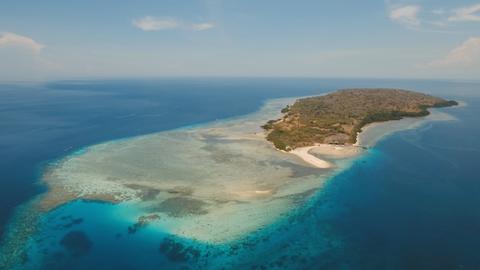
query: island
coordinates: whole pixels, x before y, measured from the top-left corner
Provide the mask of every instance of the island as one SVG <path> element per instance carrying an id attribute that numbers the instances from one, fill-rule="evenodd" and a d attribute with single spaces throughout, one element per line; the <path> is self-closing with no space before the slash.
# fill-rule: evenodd
<path id="1" fill-rule="evenodd" d="M 426 94 L 400 89 L 345 89 L 324 95 L 299 99 L 293 104 L 282 109 L 283 118 L 268 121 L 263 127 L 267 132 L 266 139 L 274 144 L 277 149 L 287 151 L 319 144 L 346 145 L 351 145 L 356 143 L 358 135 L 367 124 L 401 119 L 405 117 L 420 117 L 429 115 L 428 108 L 453 106 L 459 104 L 455 101 L 444 99 Z"/>
<path id="2" fill-rule="evenodd" d="M 172 261 L 198 260 L 205 262 L 226 254 L 242 263 L 251 253 L 251 247 L 269 240 L 265 237 L 274 232 L 283 233 L 300 212 L 309 211 L 310 202 L 318 198 L 319 192 L 327 181 L 348 168 L 368 151 L 361 146 L 355 145 L 356 141 L 368 142 L 373 137 L 380 137 L 430 121 L 445 121 L 450 119 L 447 114 L 434 109 L 429 116 L 387 122 L 364 128 L 369 123 L 429 114 L 428 108 L 455 105 L 456 102 L 410 91 L 385 89 L 351 89 L 309 98 L 285 98 L 268 100 L 257 112 L 238 117 L 182 128 L 104 142 L 79 149 L 47 164 L 42 169 L 41 180 L 48 189 L 15 216 L 15 232 L 9 234 L 0 250 L 0 254 L 7 254 L 0 262 L 4 269 L 13 269 L 12 265 L 21 265 L 33 252 L 54 246 L 72 250 L 71 242 L 80 242 L 82 250 L 73 249 L 74 254 L 87 252 L 93 244 L 85 234 L 75 229 L 83 223 L 99 220 L 117 241 L 151 234 L 152 239 L 163 239 L 157 250 Z M 58 220 L 54 230 L 59 234 L 57 238 L 49 238 L 51 220 Z"/>

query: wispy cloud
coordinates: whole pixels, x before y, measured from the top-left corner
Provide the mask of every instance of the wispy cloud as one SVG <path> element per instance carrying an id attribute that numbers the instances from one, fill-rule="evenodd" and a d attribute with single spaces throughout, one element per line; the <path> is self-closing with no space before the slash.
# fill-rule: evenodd
<path id="1" fill-rule="evenodd" d="M 157 18 L 150 16 L 145 16 L 145 17 L 138 19 L 134 19 L 132 22 L 133 25 L 140 29 L 144 31 L 156 31 L 172 29 L 179 27 L 179 23 L 176 19 L 168 17 L 166 18 Z"/>
<path id="2" fill-rule="evenodd" d="M 444 58 L 437 60 L 427 64 L 427 67 L 439 68 L 460 67 L 471 66 L 471 65 L 480 63 L 480 37 L 474 37 L 469 39 L 464 42 L 459 46 L 450 51 Z"/>
<path id="3" fill-rule="evenodd" d="M 202 31 L 210 29 L 215 26 L 212 22 L 198 23 L 197 24 L 182 22 L 175 18 L 171 17 L 164 17 L 160 18 L 151 16 L 146 16 L 141 18 L 132 20 L 132 24 L 136 27 L 144 31 L 160 31 L 165 30 L 180 29 L 198 31 Z"/>
<path id="4" fill-rule="evenodd" d="M 45 46 L 37 42 L 31 38 L 29 37 L 9 32 L 5 32 L 5 33 L 0 34 L 0 49 L 1 47 L 10 46 L 17 46 L 26 48 L 31 50 L 36 53 L 40 52 Z"/>
<path id="5" fill-rule="evenodd" d="M 202 31 L 210 29 L 214 27 L 215 25 L 212 23 L 201 23 L 197 24 L 193 24 L 192 27 L 194 30 L 198 31 Z"/>
<path id="6" fill-rule="evenodd" d="M 389 14 L 389 18 L 393 21 L 399 23 L 408 27 L 413 27 L 418 26 L 420 25 L 420 21 L 418 17 L 418 15 L 421 9 L 421 7 L 416 5 L 405 5 L 407 6 L 403 6 L 392 8 L 390 9 Z"/>
<path id="7" fill-rule="evenodd" d="M 403 5 L 393 4 L 389 1 L 386 1 L 388 15 L 391 20 L 413 30 L 427 32 L 432 32 L 455 33 L 454 31 L 449 31 L 448 28 L 455 22 L 480 22 L 480 4 L 470 5 L 472 6 L 461 7 L 454 9 L 447 9 L 440 7 L 429 9 L 428 12 L 423 12 L 423 7 L 419 5 Z"/>
<path id="8" fill-rule="evenodd" d="M 480 22 L 480 4 L 476 4 L 471 6 L 458 8 L 453 11 L 454 14 L 448 18 L 448 21 L 476 21 Z"/>

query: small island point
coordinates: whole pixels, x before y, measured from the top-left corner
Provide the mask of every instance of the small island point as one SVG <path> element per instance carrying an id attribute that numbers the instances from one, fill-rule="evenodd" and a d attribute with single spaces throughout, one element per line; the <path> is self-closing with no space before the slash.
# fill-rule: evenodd
<path id="1" fill-rule="evenodd" d="M 341 146 L 350 147 L 356 145 L 358 135 L 367 124 L 395 120 L 399 120 L 405 117 L 420 117 L 430 115 L 428 108 L 438 108 L 458 105 L 458 102 L 408 90 L 376 88 L 374 89 L 348 89 L 340 90 L 324 95 L 299 99 L 293 104 L 282 109 L 283 118 L 268 121 L 263 127 L 266 131 L 266 139 L 271 142 L 279 150 L 289 152 L 298 156 L 308 163 L 319 168 L 330 168 L 331 164 L 308 153 L 316 145 L 328 145 L 337 149 Z"/>

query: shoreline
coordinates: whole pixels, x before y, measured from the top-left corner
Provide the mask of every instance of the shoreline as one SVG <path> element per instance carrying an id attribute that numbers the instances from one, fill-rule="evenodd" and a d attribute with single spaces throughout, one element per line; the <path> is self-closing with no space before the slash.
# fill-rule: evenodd
<path id="1" fill-rule="evenodd" d="M 337 165 L 335 160 L 344 160 L 361 154 L 363 150 L 361 146 L 318 144 L 313 146 L 298 148 L 289 152 L 282 151 L 282 161 L 292 161 L 305 167 L 305 163 L 330 172 L 326 174 L 320 174 L 313 179 L 298 179 L 292 183 L 288 177 L 283 179 L 284 175 L 290 175 L 289 170 L 282 171 L 282 175 L 276 175 L 278 167 L 258 172 L 276 179 L 259 185 L 254 181 L 232 187 L 230 182 L 224 184 L 229 189 L 223 190 L 225 197 L 219 197 L 207 190 L 201 190 L 201 195 L 195 194 L 191 200 L 179 201 L 181 203 L 201 205 L 203 209 L 181 209 L 199 212 L 198 216 L 176 218 L 180 223 L 174 223 L 171 218 L 163 214 L 162 222 L 166 222 L 165 230 L 172 235 L 215 243 L 221 243 L 230 241 L 274 222 L 291 211 L 294 207 L 298 207 L 296 196 L 300 196 L 304 201 L 308 200 L 309 196 L 302 197 L 304 190 L 321 189 L 324 182 L 330 180 L 331 171 L 335 174 L 346 168 Z M 195 127 L 183 128 L 110 141 L 103 143 L 84 147 L 85 152 L 69 154 L 63 157 L 49 169 L 68 173 L 61 176 L 75 176 L 75 173 L 89 173 L 93 170 L 83 170 L 75 160 L 83 160 L 104 153 L 120 146 L 138 147 L 140 143 L 169 139 L 176 140 L 178 134 L 182 133 L 188 139 L 195 138 L 195 144 L 204 142 L 223 147 L 222 141 L 226 142 L 222 151 L 232 151 L 236 154 L 240 153 L 252 159 L 257 159 L 255 152 L 270 150 L 264 158 L 268 160 L 276 149 L 266 140 L 256 134 L 262 130 L 259 125 L 266 119 L 279 114 L 277 103 L 291 99 L 269 99 L 255 112 L 230 119 L 202 124 Z M 61 196 L 56 200 L 50 201 L 50 206 L 62 206 L 78 199 L 98 199 L 112 202 L 112 191 L 106 194 L 93 192 L 90 196 L 66 187 L 64 183 L 48 177 L 49 170 L 43 170 L 42 181 L 49 188 L 43 196 Z M 181 195 L 190 198 L 189 190 L 181 194 L 172 183 L 172 187 L 158 187 L 154 185 L 141 185 L 147 190 L 158 190 L 162 200 Z M 242 228 L 232 230 L 232 224 L 240 224 L 246 214 L 253 222 Z M 255 177 L 254 171 L 250 172 L 244 169 L 238 172 L 246 180 Z M 366 128 L 356 136 L 369 136 L 363 132 L 377 126 L 384 126 L 382 121 Z M 64 187 L 63 191 L 56 193 L 55 187 Z M 64 166 L 74 164 L 75 171 Z M 421 119 L 422 123 L 431 119 L 427 116 Z M 89 178 L 85 175 L 77 179 L 83 181 Z M 140 188 L 135 190 L 139 195 L 144 191 Z M 217 218 L 222 216 L 231 223 Z M 47 205 L 44 210 L 50 212 L 47 200 Z M 234 147 L 238 141 L 242 141 L 241 145 Z M 290 170 L 295 167 L 279 167 Z M 116 203 L 128 202 L 128 200 L 120 200 Z M 198 139 L 202 133 L 207 137 Z M 252 169 L 253 164 L 248 164 L 248 169 Z M 213 226 L 211 220 L 218 220 Z M 69 182 L 74 183 L 76 188 L 79 182 Z M 236 158 L 228 154 L 227 158 Z M 185 147 L 190 151 L 195 148 Z M 234 163 L 236 168 L 241 163 Z M 283 153 L 290 153 L 293 155 L 283 155 Z M 278 161 L 276 154 L 273 160 Z M 97 183 L 93 187 L 100 188 Z M 210 211 L 204 215 L 202 211 Z M 176 145 L 172 143 L 163 146 Z M 238 191 L 239 195 L 232 197 Z M 391 134 L 397 130 L 390 130 Z M 388 132 L 380 136 L 385 137 Z M 37 207 L 43 205 L 36 203 Z M 139 150 L 152 148 L 146 147 Z M 156 200 L 160 202 L 158 195 Z M 247 147 L 246 142 L 251 145 Z"/>
<path id="2" fill-rule="evenodd" d="M 360 155 L 364 151 L 364 147 L 357 145 L 345 145 L 323 144 L 316 144 L 312 146 L 300 147 L 295 149 L 289 152 L 286 152 L 294 155 L 301 159 L 308 164 L 316 168 L 321 169 L 332 169 L 336 167 L 334 160 L 339 160 L 351 158 Z"/>
<path id="3" fill-rule="evenodd" d="M 380 141 L 392 134 L 401 131 L 414 129 L 428 122 L 435 121 L 450 121 L 456 119 L 449 114 L 430 107 L 429 115 L 422 117 L 405 117 L 399 120 L 393 120 L 370 123 L 362 127 L 361 131 L 357 133 L 356 140 L 354 144 L 337 145 L 333 144 L 316 144 L 311 146 L 299 147 L 288 152 L 275 148 L 280 151 L 291 154 L 299 158 L 309 165 L 319 169 L 330 169 L 334 167 L 334 163 L 328 161 L 325 158 L 331 157 L 335 159 L 343 159 L 352 157 L 360 154 L 366 149 L 374 146 Z"/>
<path id="4" fill-rule="evenodd" d="M 324 169 L 328 169 L 333 167 L 333 164 L 325 160 L 318 158 L 315 156 L 309 153 L 309 151 L 318 146 L 316 145 L 312 146 L 302 147 L 300 147 L 288 152 L 298 157 L 307 163 L 317 168 Z"/>

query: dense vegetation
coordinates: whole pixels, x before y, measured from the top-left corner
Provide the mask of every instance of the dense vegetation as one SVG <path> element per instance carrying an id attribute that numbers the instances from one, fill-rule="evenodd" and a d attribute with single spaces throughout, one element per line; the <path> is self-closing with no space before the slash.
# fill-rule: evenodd
<path id="1" fill-rule="evenodd" d="M 346 89 L 322 96 L 299 99 L 292 105 L 282 109 L 283 118 L 269 121 L 263 126 L 268 132 L 267 139 L 273 143 L 276 148 L 287 151 L 298 147 L 312 145 L 316 143 L 344 144 L 355 143 L 358 132 L 369 123 L 401 119 L 405 117 L 417 117 L 429 115 L 428 108 L 433 107 L 443 107 L 457 105 L 457 101 L 449 101 L 436 97 L 411 91 L 396 89 Z"/>

